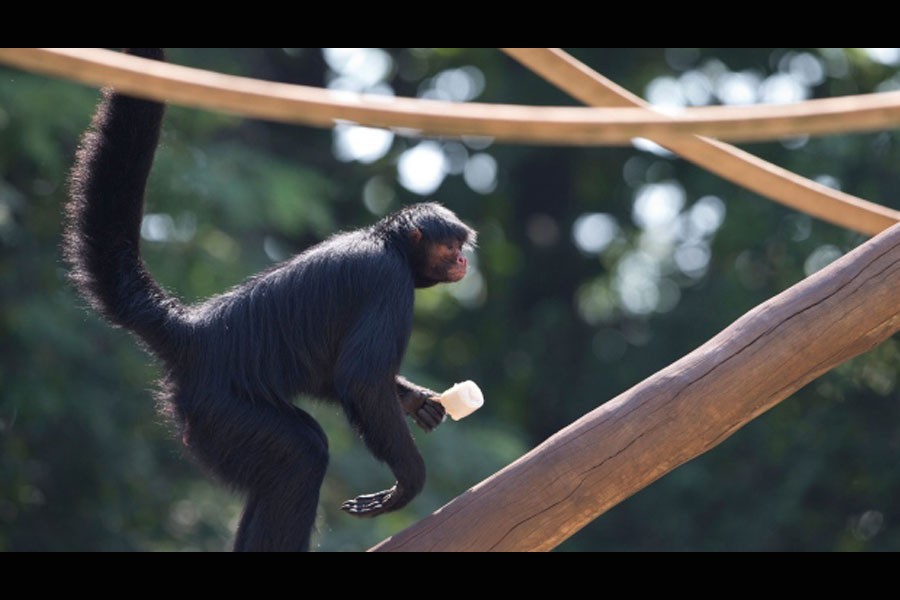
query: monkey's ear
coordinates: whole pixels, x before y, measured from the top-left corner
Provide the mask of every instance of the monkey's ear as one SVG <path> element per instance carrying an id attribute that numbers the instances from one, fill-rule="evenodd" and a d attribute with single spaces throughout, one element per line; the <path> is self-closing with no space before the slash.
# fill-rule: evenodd
<path id="1" fill-rule="evenodd" d="M 409 241 L 415 246 L 418 246 L 421 241 L 423 237 L 423 234 L 421 230 L 417 228 L 413 228 L 415 229 L 410 230 L 408 234 Z"/>

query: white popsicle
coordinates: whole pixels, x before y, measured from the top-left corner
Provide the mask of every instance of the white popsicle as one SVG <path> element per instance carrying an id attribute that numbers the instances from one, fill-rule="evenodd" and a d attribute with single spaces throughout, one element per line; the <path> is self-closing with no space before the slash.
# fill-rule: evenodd
<path id="1" fill-rule="evenodd" d="M 444 406 L 447 412 L 453 420 L 457 421 L 467 416 L 482 406 L 484 402 L 483 394 L 478 386 L 471 379 L 457 384 L 444 392 L 438 397 L 438 401 Z"/>

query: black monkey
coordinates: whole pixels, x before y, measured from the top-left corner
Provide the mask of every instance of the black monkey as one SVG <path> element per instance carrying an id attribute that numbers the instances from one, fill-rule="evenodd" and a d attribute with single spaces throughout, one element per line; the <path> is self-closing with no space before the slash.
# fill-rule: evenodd
<path id="1" fill-rule="evenodd" d="M 307 550 L 328 457 L 328 439 L 316 420 L 291 402 L 300 393 L 338 401 L 371 453 L 390 467 L 397 481 L 390 489 L 346 501 L 341 508 L 356 516 L 373 516 L 405 506 L 420 492 L 425 482 L 425 467 L 404 418 L 404 411 L 428 432 L 444 419 L 443 407 L 432 400 L 437 394 L 397 375 L 411 333 L 414 289 L 460 280 L 467 271 L 463 248 L 475 244 L 476 233 L 447 209 L 433 202 L 409 206 L 370 227 L 337 235 L 215 297 L 188 307 L 166 293 L 144 268 L 139 249 L 145 187 L 159 137 L 164 105 L 105 90 L 91 125 L 81 143 L 71 175 L 63 251 L 78 291 L 109 321 L 134 333 L 162 362 L 161 406 L 173 419 L 189 452 L 226 484 L 246 494 L 247 500 L 235 541 L 235 550 Z M 163 49 L 129 49 L 130 54 L 163 61 Z"/>

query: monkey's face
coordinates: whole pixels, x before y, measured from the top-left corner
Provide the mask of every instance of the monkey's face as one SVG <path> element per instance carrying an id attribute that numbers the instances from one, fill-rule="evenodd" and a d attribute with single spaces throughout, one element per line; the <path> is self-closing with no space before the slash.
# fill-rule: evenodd
<path id="1" fill-rule="evenodd" d="M 455 282 L 460 280 L 465 276 L 467 269 L 467 259 L 463 253 L 463 244 L 457 240 L 451 240 L 438 244 L 434 244 L 430 253 L 433 260 L 433 267 L 435 275 L 439 276 L 439 281 L 444 282 Z"/>
<path id="2" fill-rule="evenodd" d="M 421 242 L 422 246 L 420 257 L 416 265 L 416 287 L 429 287 L 439 283 L 449 283 L 461 280 L 467 272 L 467 259 L 463 253 L 464 243 L 459 240 L 452 239 L 439 242 L 427 241 Z"/>

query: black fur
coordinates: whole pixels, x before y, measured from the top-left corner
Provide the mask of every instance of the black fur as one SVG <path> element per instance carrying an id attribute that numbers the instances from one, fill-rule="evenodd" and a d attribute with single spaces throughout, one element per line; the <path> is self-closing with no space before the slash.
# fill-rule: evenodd
<path id="1" fill-rule="evenodd" d="M 114 324 L 134 332 L 163 363 L 163 398 L 166 412 L 174 418 L 189 451 L 224 482 L 248 495 L 235 543 L 235 550 L 307 550 L 328 457 L 328 441 L 318 422 L 291 402 L 300 393 L 338 401 L 373 455 L 390 466 L 398 482 L 393 489 L 347 502 L 347 512 L 368 516 L 405 506 L 423 487 L 426 469 L 405 421 L 398 395 L 419 394 L 423 399 L 435 394 L 397 377 L 411 331 L 414 289 L 449 280 L 421 273 L 435 245 L 451 240 L 472 245 L 476 234 L 447 209 L 434 203 L 415 204 L 365 229 L 339 234 L 221 295 L 194 306 L 185 306 L 161 290 L 144 267 L 139 250 L 145 186 L 158 140 L 164 108 L 161 104 L 104 91 L 91 127 L 85 135 L 72 170 L 64 249 L 74 283 L 90 304 Z M 131 49 L 132 54 L 162 60 L 161 49 Z"/>

